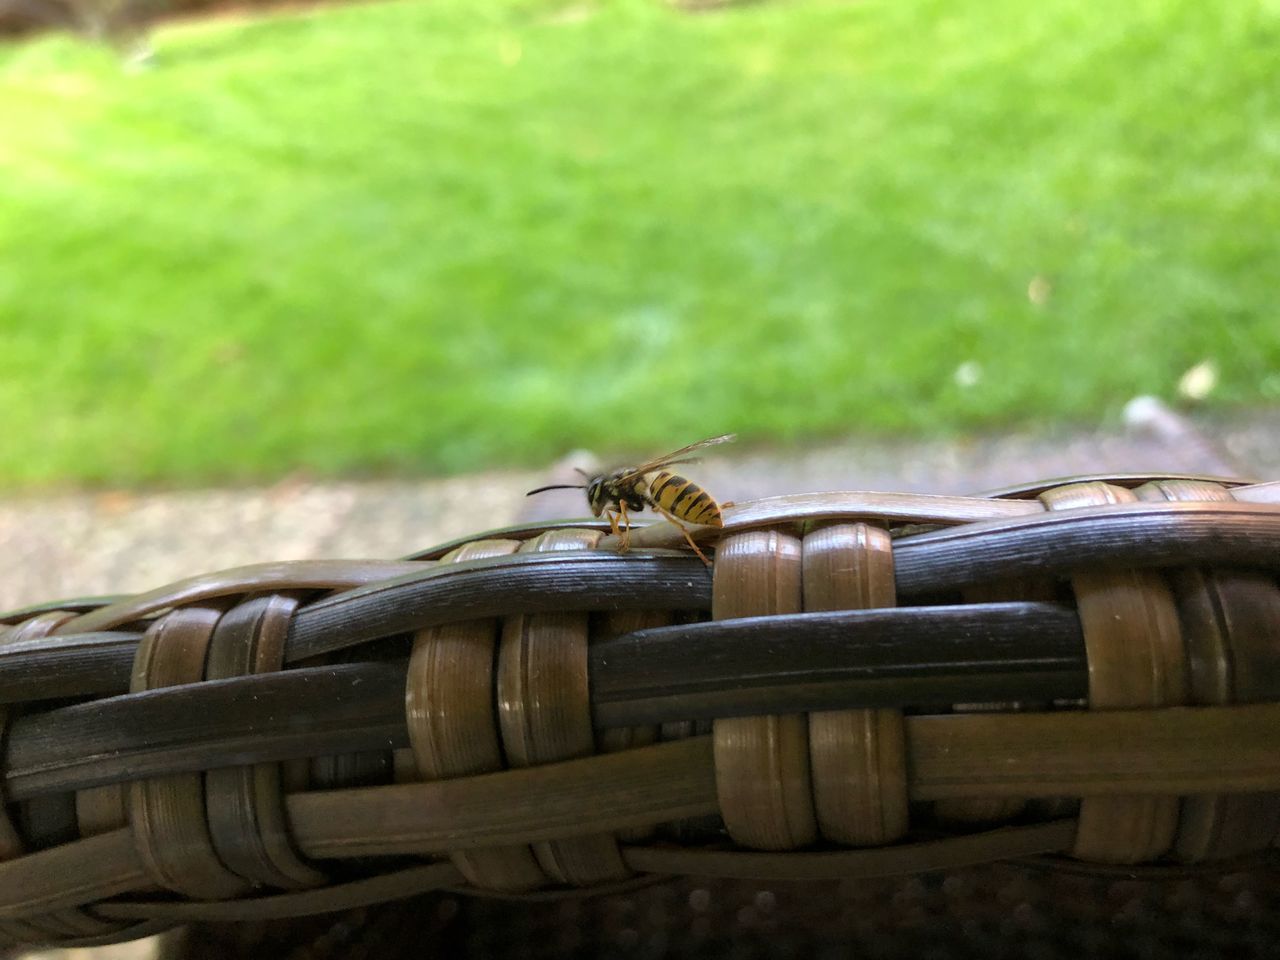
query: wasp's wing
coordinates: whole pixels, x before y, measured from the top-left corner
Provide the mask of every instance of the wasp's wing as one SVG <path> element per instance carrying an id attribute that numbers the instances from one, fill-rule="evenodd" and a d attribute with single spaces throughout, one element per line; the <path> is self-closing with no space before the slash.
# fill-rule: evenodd
<path id="1" fill-rule="evenodd" d="M 736 440 L 736 434 L 727 434 L 706 439 L 686 446 L 641 464 L 630 469 L 625 474 L 618 478 L 618 482 L 624 482 L 644 475 L 671 464 L 689 462 L 693 459 L 687 455 L 703 448 Z"/>

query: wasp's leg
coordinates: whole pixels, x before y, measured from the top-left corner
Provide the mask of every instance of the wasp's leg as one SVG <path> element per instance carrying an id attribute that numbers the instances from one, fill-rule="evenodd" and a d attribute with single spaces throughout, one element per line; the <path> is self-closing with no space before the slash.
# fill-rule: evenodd
<path id="1" fill-rule="evenodd" d="M 629 548 L 629 520 L 627 514 L 627 509 L 625 501 L 619 501 L 618 508 L 620 517 L 619 522 L 619 552 L 627 552 Z"/>
<path id="2" fill-rule="evenodd" d="M 681 532 L 691 548 L 707 567 L 712 567 L 711 563 L 699 548 L 686 527 L 678 518 L 660 506 L 656 502 L 650 501 L 650 506 L 677 527 Z"/>

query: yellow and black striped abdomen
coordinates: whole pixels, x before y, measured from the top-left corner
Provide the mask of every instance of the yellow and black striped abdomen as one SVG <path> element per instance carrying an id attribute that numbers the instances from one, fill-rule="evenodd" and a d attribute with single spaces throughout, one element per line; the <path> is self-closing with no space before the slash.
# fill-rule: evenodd
<path id="1" fill-rule="evenodd" d="M 698 485 L 687 479 L 662 469 L 646 476 L 649 498 L 664 510 L 678 518 L 690 523 L 714 526 L 723 526 L 720 508 L 714 498 Z"/>

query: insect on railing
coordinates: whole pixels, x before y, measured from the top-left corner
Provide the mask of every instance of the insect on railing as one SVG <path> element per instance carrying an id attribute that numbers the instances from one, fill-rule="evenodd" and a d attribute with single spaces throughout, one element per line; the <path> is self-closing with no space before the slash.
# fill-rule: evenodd
<path id="1" fill-rule="evenodd" d="M 675 875 L 804 880 L 908 875 L 1014 859 L 1037 871 L 1122 870 L 1182 878 L 1265 863 L 1280 829 L 1280 485 L 1191 477 L 1104 477 L 1019 488 L 989 498 L 817 492 L 723 506 L 669 469 L 719 436 L 636 466 L 583 479 L 594 519 L 490 531 L 400 560 L 269 563 L 201 576 L 130 597 L 45 604 L 0 617 L 0 733 L 4 746 L 0 840 L 0 941 L 65 945 L 127 938 L 189 920 L 301 916 L 438 889 L 515 898 L 622 890 Z M 667 520 L 639 524 L 631 514 L 647 506 Z"/>
<path id="2" fill-rule="evenodd" d="M 666 469 L 670 466 L 697 461 L 690 454 L 707 447 L 733 441 L 737 435 L 728 434 L 702 440 L 635 466 L 618 468 L 606 473 L 591 475 L 582 472 L 585 482 L 581 484 L 553 484 L 530 490 L 527 496 L 555 489 L 585 489 L 588 503 L 593 515 L 606 517 L 614 536 L 619 538 L 618 550 L 625 552 L 629 546 L 630 526 L 627 510 L 639 512 L 649 506 L 679 529 L 690 547 L 707 566 L 709 562 L 683 523 L 712 527 L 723 527 L 721 507 L 709 493 L 695 483 Z"/>

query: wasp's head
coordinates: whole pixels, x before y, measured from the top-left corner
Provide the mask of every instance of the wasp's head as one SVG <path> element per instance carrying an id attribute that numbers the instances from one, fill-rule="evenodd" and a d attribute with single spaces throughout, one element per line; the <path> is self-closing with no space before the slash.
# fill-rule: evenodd
<path id="1" fill-rule="evenodd" d="M 597 476 L 590 479 L 586 487 L 586 493 L 589 505 L 595 517 L 600 517 L 611 499 L 606 489 L 604 476 Z"/>

